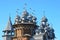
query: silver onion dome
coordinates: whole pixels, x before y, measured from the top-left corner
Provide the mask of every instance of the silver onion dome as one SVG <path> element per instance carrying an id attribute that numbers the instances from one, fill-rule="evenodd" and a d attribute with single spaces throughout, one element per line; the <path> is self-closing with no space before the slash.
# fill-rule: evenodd
<path id="1" fill-rule="evenodd" d="M 49 20 L 44 16 L 43 16 L 41 21 L 43 22 L 47 22 Z"/>
<path id="2" fill-rule="evenodd" d="M 54 30 L 51 26 L 50 28 L 50 31 L 53 32 L 54 32 Z"/>
<path id="3" fill-rule="evenodd" d="M 19 15 L 16 15 L 15 21 L 19 21 L 20 17 Z"/>
<path id="4" fill-rule="evenodd" d="M 15 24 L 18 24 L 20 21 L 21 20 L 19 15 L 16 15 L 15 22 Z"/>
<path id="5" fill-rule="evenodd" d="M 28 10 L 24 10 L 22 13 L 22 17 L 27 16 L 30 14 L 26 11 Z"/>
<path id="6" fill-rule="evenodd" d="M 37 19 L 34 15 L 32 19 L 32 20 L 36 20 Z"/>
<path id="7" fill-rule="evenodd" d="M 32 22 L 32 17 L 34 17 L 30 14 L 27 18 L 28 18 L 28 22 Z"/>
<path id="8" fill-rule="evenodd" d="M 28 19 L 27 18 L 29 14 L 25 9 L 22 14 L 21 20 L 23 22 L 21 23 L 28 22 Z"/>
<path id="9" fill-rule="evenodd" d="M 46 26 L 49 26 L 49 23 L 46 23 Z"/>
<path id="10" fill-rule="evenodd" d="M 37 19 L 34 15 L 32 19 L 34 21 L 32 22 L 36 24 L 36 21 Z"/>
<path id="11" fill-rule="evenodd" d="M 32 18 L 33 16 L 31 14 L 27 17 L 29 18 Z"/>

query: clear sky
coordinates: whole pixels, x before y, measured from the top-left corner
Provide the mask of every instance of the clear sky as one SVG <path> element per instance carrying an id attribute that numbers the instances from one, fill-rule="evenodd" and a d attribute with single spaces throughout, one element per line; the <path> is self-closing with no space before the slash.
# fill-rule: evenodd
<path id="1" fill-rule="evenodd" d="M 43 11 L 45 11 L 45 15 L 48 19 L 48 22 L 51 24 L 55 31 L 56 39 L 54 40 L 60 40 L 60 0 L 0 0 L 0 40 L 3 40 L 2 36 L 3 34 L 2 29 L 3 31 L 6 26 L 8 21 L 9 14 L 11 17 L 12 22 L 14 25 L 14 21 L 16 14 L 16 10 L 19 9 L 20 9 L 18 14 L 21 15 L 22 12 L 24 7 L 24 4 L 27 3 L 27 4 L 26 8 L 28 12 L 33 13 L 31 12 L 35 13 L 33 15 L 37 17 L 38 24 L 40 24 L 41 19 L 44 14 Z M 31 7 L 33 9 L 31 10 L 30 10 Z M 35 12 L 32 11 L 33 10 L 35 10 Z"/>

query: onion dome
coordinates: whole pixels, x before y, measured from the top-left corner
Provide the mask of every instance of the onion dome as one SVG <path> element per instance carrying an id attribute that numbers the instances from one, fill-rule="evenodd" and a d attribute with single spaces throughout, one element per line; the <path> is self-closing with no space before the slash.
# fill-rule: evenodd
<path id="1" fill-rule="evenodd" d="M 19 23 L 21 23 L 21 17 L 19 20 Z"/>
<path id="2" fill-rule="evenodd" d="M 54 32 L 54 30 L 51 26 L 50 28 L 50 32 Z"/>
<path id="3" fill-rule="evenodd" d="M 34 15 L 32 19 L 32 20 L 36 20 L 37 19 Z"/>
<path id="4" fill-rule="evenodd" d="M 44 16 L 43 16 L 41 21 L 43 22 L 47 22 L 49 20 Z"/>
<path id="5" fill-rule="evenodd" d="M 50 30 L 48 34 L 48 38 L 50 39 L 54 39 L 55 37 L 54 30 L 51 26 L 50 29 Z"/>
<path id="6" fill-rule="evenodd" d="M 46 23 L 46 26 L 49 26 L 49 23 Z"/>
<path id="7" fill-rule="evenodd" d="M 37 19 L 34 15 L 32 19 L 33 20 L 33 24 L 34 22 L 35 24 Z"/>
<path id="8" fill-rule="evenodd" d="M 25 17 L 22 17 L 21 20 L 24 21 L 25 19 Z"/>
<path id="9" fill-rule="evenodd" d="M 27 16 L 29 15 L 27 11 L 25 9 L 22 14 L 22 17 Z"/>
<path id="10" fill-rule="evenodd" d="M 15 24 L 18 24 L 20 21 L 21 20 L 19 15 L 16 15 L 15 22 Z"/>
<path id="11" fill-rule="evenodd" d="M 33 16 L 31 14 L 27 17 L 29 22 L 32 22 L 32 18 Z"/>
<path id="12" fill-rule="evenodd" d="M 46 23 L 44 22 L 40 23 L 43 25 L 41 26 L 46 26 Z"/>
<path id="13" fill-rule="evenodd" d="M 22 22 L 20 23 L 28 22 L 28 19 L 27 18 L 29 14 L 28 13 L 25 9 L 22 14 L 21 20 Z"/>
<path id="14" fill-rule="evenodd" d="M 21 20 L 22 22 L 20 23 L 28 22 L 27 16 L 25 16 L 21 18 Z"/>
<path id="15" fill-rule="evenodd" d="M 45 32 L 49 31 L 48 32 L 50 31 L 50 27 L 46 27 L 44 28 Z"/>

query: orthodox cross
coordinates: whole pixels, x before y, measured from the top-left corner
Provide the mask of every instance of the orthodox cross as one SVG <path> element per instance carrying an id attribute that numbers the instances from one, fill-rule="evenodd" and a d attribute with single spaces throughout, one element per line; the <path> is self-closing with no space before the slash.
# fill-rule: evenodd
<path id="1" fill-rule="evenodd" d="M 23 9 L 27 10 L 26 9 L 27 4 L 25 2 L 24 7 Z"/>

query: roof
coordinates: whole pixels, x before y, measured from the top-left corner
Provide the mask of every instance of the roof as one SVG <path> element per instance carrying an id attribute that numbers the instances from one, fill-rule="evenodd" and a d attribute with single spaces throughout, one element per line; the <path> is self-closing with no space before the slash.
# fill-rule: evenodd
<path id="1" fill-rule="evenodd" d="M 47 22 L 49 20 L 45 17 L 47 16 L 43 16 L 41 21 L 43 22 Z"/>
<path id="2" fill-rule="evenodd" d="M 12 24 L 10 16 L 7 24 L 7 25 L 3 31 L 11 31 L 12 29 Z"/>
<path id="3" fill-rule="evenodd" d="M 38 19 L 34 16 L 33 16 L 26 11 L 28 10 L 25 10 L 23 11 L 21 16 L 17 15 L 15 20 L 15 24 L 16 24 L 25 23 L 23 24 L 29 23 L 27 24 L 31 23 L 36 24 L 36 19 Z"/>

